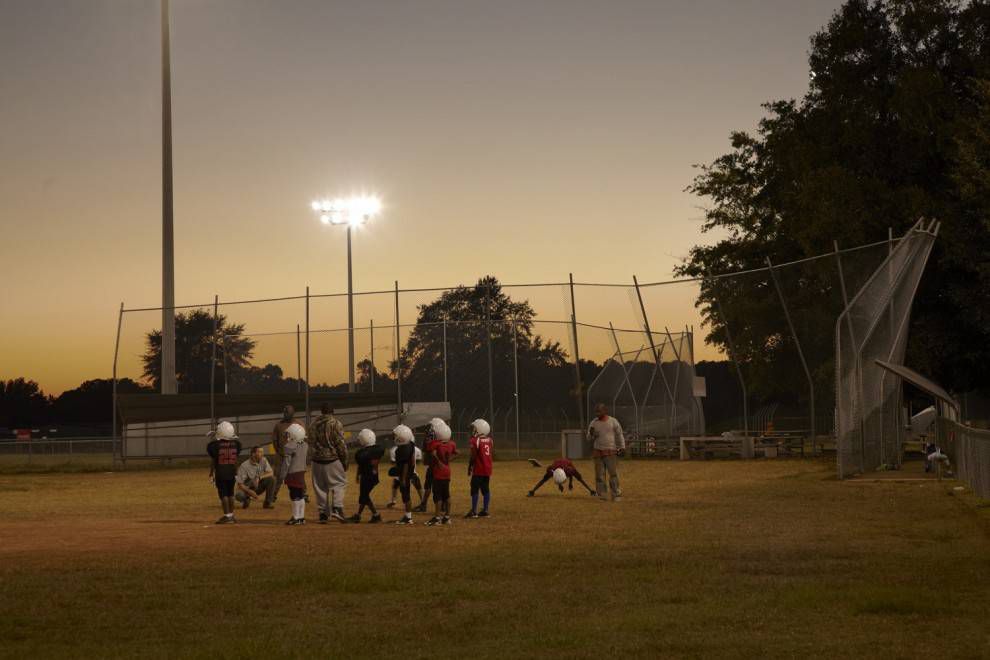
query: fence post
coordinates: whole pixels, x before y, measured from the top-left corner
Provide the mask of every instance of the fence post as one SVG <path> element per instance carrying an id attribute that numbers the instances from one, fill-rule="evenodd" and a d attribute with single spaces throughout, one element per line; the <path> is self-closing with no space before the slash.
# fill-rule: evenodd
<path id="1" fill-rule="evenodd" d="M 779 298 L 789 328 L 797 350 L 800 361 L 808 382 L 810 402 L 810 433 L 812 445 L 814 446 L 816 439 L 815 398 L 815 393 L 813 379 L 809 369 L 798 337 L 795 329 L 775 270 L 769 257 L 767 257 L 766 261 L 774 286 Z M 804 445 L 802 443 L 802 455 Z"/>
<path id="2" fill-rule="evenodd" d="M 396 361 L 397 402 L 397 417 L 400 424 L 402 422 L 403 414 L 402 389 L 402 375 L 400 335 L 399 296 L 399 290 L 397 279 L 394 284 L 395 339 Z"/>
<path id="3" fill-rule="evenodd" d="M 844 311 L 849 308 L 849 299 L 844 277 L 844 271 L 842 265 L 840 248 L 837 241 L 833 241 L 833 245 L 839 279 Z M 853 376 L 856 386 L 857 405 L 861 405 L 862 399 L 862 388 L 860 362 L 857 353 Z M 844 473 L 841 452 L 838 435 L 839 420 L 836 420 L 835 428 L 833 434 L 836 438 L 836 448 L 839 477 L 843 479 Z M 846 324 L 850 337 L 851 347 L 855 353 L 857 345 L 852 320 L 847 314 Z M 837 360 L 835 367 L 836 371 L 836 410 L 840 410 L 839 389 L 839 384 L 841 380 L 840 365 Z M 861 471 L 865 471 L 862 460 L 864 453 L 864 449 L 860 447 Z M 861 425 L 860 434 L 861 439 L 865 430 Z M 842 313 L 836 323 L 841 323 Z M 838 333 L 835 338 L 838 342 Z"/>
<path id="4" fill-rule="evenodd" d="M 515 319 L 512 319 L 511 325 L 513 344 L 513 364 L 514 386 L 515 431 L 516 449 L 517 459 L 520 455 L 520 417 L 519 408 L 520 404 L 518 372 L 517 328 Z"/>
<path id="5" fill-rule="evenodd" d="M 742 392 L 743 416 L 744 436 L 749 437 L 748 397 L 748 393 L 735 348 L 728 320 L 724 313 L 717 291 L 717 278 L 710 278 L 712 289 L 712 297 L 714 301 L 725 330 L 730 359 L 733 361 Z"/>
<path id="6" fill-rule="evenodd" d="M 121 302 L 119 311 L 112 372 L 112 447 L 113 463 L 116 464 L 117 454 L 117 372 L 120 336 L 122 325 L 122 319 L 124 311 L 124 303 Z"/>
<path id="7" fill-rule="evenodd" d="M 213 331 L 211 341 L 211 359 L 210 382 L 210 401 L 211 429 L 216 429 L 217 421 L 215 406 L 215 374 L 216 356 L 217 336 L 219 327 L 218 310 L 218 295 L 215 295 L 213 315 Z"/>
<path id="8" fill-rule="evenodd" d="M 375 366 L 374 353 L 375 349 L 374 340 L 374 323 L 372 318 L 370 321 L 370 374 L 370 389 L 371 393 L 374 393 L 375 379 Z"/>
<path id="9" fill-rule="evenodd" d="M 297 330 L 296 334 L 297 344 L 297 392 L 300 392 L 302 388 L 302 379 L 301 356 L 301 333 L 300 326 L 297 322 Z"/>
<path id="10" fill-rule="evenodd" d="M 304 394 L 304 404 L 306 409 L 305 416 L 306 424 L 308 429 L 310 422 L 310 324 L 310 289 L 307 285 L 305 297 L 305 338 L 306 352 Z"/>
<path id="11" fill-rule="evenodd" d="M 443 388 L 443 401 L 449 403 L 448 390 L 448 367 L 447 344 L 447 317 L 445 313 L 442 320 L 442 344 Z"/>
<path id="12" fill-rule="evenodd" d="M 573 273 L 569 273 L 569 287 L 571 307 L 571 320 L 574 351 L 574 359 L 576 379 L 576 397 L 578 417 L 581 428 L 585 428 L 585 413 L 583 403 L 583 386 L 582 377 L 580 369 L 580 358 L 578 334 L 578 328 L 576 318 L 576 311 L 575 294 Z"/>
<path id="13" fill-rule="evenodd" d="M 494 423 L 494 419 L 493 366 L 491 329 L 491 315 L 492 293 L 491 284 L 486 284 L 485 309 L 485 320 L 486 342 L 488 374 L 488 409 L 487 413 L 490 420 Z"/>

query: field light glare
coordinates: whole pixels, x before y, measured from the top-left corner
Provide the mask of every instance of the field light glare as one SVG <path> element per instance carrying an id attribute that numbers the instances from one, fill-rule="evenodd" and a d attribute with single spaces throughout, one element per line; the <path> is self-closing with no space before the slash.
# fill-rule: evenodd
<path id="1" fill-rule="evenodd" d="M 356 226 L 366 222 L 380 213 L 382 209 L 382 204 L 379 198 L 372 196 L 353 196 L 355 197 L 318 200 L 311 202 L 311 207 L 315 212 L 320 213 L 320 219 L 323 224 L 344 225 Z"/>

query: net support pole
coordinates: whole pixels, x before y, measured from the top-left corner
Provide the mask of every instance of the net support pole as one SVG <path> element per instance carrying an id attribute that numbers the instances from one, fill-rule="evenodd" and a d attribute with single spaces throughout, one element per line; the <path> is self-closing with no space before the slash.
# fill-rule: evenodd
<path id="1" fill-rule="evenodd" d="M 520 404 L 518 370 L 518 353 L 517 326 L 514 318 L 511 323 L 513 346 L 513 366 L 514 388 L 515 430 L 516 450 L 517 458 L 520 458 L 520 415 L 519 408 Z"/>
<path id="2" fill-rule="evenodd" d="M 666 389 L 673 408 L 674 402 L 673 394 L 662 368 L 661 356 L 657 350 L 649 323 L 640 289 L 637 278 L 633 275 L 634 286 L 643 320 L 644 327 L 657 369 Z M 668 438 L 673 436 L 672 416 L 668 416 Z"/>
<path id="3" fill-rule="evenodd" d="M 586 421 L 585 412 L 583 404 L 583 385 L 580 364 L 580 358 L 578 332 L 576 313 L 575 291 L 573 273 L 569 273 L 569 289 L 571 308 L 571 329 L 573 337 L 576 393 L 576 400 L 579 423 L 582 429 L 586 428 Z"/>
<path id="4" fill-rule="evenodd" d="M 307 285 L 305 296 L 305 344 L 306 348 L 305 371 L 304 393 L 305 417 L 307 428 L 309 427 L 310 421 L 310 318 L 310 287 Z"/>
<path id="5" fill-rule="evenodd" d="M 375 382 L 375 358 L 374 351 L 375 353 L 374 336 L 374 322 L 372 318 L 369 325 L 370 335 L 370 371 L 369 375 L 370 385 L 370 391 L 374 394 Z"/>
<path id="6" fill-rule="evenodd" d="M 790 332 L 795 344 L 801 364 L 807 379 L 809 392 L 810 420 L 810 437 L 813 448 L 816 442 L 815 393 L 813 379 L 807 364 L 802 347 L 797 334 L 775 270 L 769 257 L 767 257 L 766 262 L 786 319 Z M 802 443 L 802 455 L 805 447 Z"/>
<path id="7" fill-rule="evenodd" d="M 676 400 L 679 390 L 680 373 L 682 366 L 680 351 L 674 343 L 669 328 L 665 326 L 664 329 L 674 354 L 677 366 L 675 373 L 674 385 L 672 389 L 673 394 L 672 401 L 672 424 L 676 432 L 677 424 L 677 405 Z"/>
<path id="8" fill-rule="evenodd" d="M 485 326 L 488 378 L 488 418 L 493 425 L 495 412 L 494 407 L 493 359 L 491 328 L 491 317 L 492 293 L 491 284 L 486 284 L 485 309 Z"/>
<path id="9" fill-rule="evenodd" d="M 849 298 L 845 280 L 841 257 L 841 252 L 837 241 L 833 241 L 833 245 L 843 304 L 843 310 L 848 309 L 849 305 Z M 860 361 L 857 356 L 853 376 L 857 389 L 857 395 L 862 402 Z M 835 366 L 836 372 L 836 401 L 837 409 L 840 409 L 840 398 L 839 391 L 841 380 L 840 365 L 837 361 Z M 852 320 L 846 315 L 846 324 L 851 342 L 851 347 L 854 351 L 857 345 Z M 843 478 L 843 466 L 840 448 L 837 443 L 837 458 L 839 477 Z M 838 444 L 839 421 L 837 418 L 834 433 Z M 842 323 L 842 316 L 841 312 L 837 323 Z M 835 339 L 838 341 L 838 334 Z M 837 332 L 841 331 L 837 327 Z"/>
<path id="10" fill-rule="evenodd" d="M 626 386 L 628 388 L 633 405 L 636 433 L 639 439 L 641 430 L 641 421 L 638 403 L 634 392 L 625 366 L 625 362 L 613 324 L 610 320 L 609 326 L 620 368 L 621 368 Z M 641 348 L 634 358 L 634 364 L 642 350 Z"/>
<path id="11" fill-rule="evenodd" d="M 402 371 L 401 358 L 400 335 L 399 296 L 399 288 L 398 281 L 394 281 L 394 303 L 395 325 L 396 368 L 397 398 L 397 416 L 400 423 L 402 422 L 403 414 L 402 387 Z"/>
<path id="12" fill-rule="evenodd" d="M 124 303 L 121 302 L 118 316 L 118 320 L 114 351 L 112 374 L 112 424 L 111 433 L 113 452 L 113 460 L 115 464 L 118 454 L 118 450 L 123 448 L 118 446 L 117 411 L 117 374 L 120 338 L 122 326 L 122 321 L 124 310 Z M 121 458 L 123 461 L 123 451 L 120 451 Z"/>
<path id="13" fill-rule="evenodd" d="M 218 303 L 219 297 L 215 294 L 213 309 L 213 330 L 211 340 L 211 358 L 210 381 L 210 402 L 211 430 L 216 428 L 217 422 L 215 399 L 215 375 L 217 339 L 219 329 L 218 308 Z"/>
<path id="14" fill-rule="evenodd" d="M 297 359 L 297 392 L 301 391 L 302 384 L 301 351 L 301 329 L 299 324 L 297 323 L 296 337 Z"/>
<path id="15" fill-rule="evenodd" d="M 224 394 L 229 394 L 228 363 L 227 359 L 228 357 L 227 334 L 222 332 L 222 355 L 223 367 L 224 389 Z"/>
<path id="16" fill-rule="evenodd" d="M 744 436 L 749 437 L 748 393 L 748 392 L 734 344 L 728 320 L 725 314 L 719 297 L 716 290 L 717 284 L 717 280 L 711 278 L 712 296 L 718 313 L 721 318 L 725 331 L 729 356 L 735 367 L 742 394 L 743 422 Z"/>

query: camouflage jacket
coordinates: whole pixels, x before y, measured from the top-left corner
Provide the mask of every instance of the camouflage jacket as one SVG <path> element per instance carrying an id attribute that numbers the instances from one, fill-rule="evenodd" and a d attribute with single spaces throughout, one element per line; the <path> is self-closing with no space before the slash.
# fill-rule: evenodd
<path id="1" fill-rule="evenodd" d="M 308 432 L 308 438 L 310 445 L 310 460 L 318 462 L 331 462 L 335 460 L 340 460 L 346 470 L 348 463 L 348 454 L 344 439 L 344 431 L 342 423 L 331 415 L 322 415 L 312 423 Z"/>

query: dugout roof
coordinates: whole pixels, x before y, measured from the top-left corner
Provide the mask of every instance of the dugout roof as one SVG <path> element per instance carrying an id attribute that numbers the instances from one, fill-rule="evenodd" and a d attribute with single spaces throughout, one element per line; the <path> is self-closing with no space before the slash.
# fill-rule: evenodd
<path id="1" fill-rule="evenodd" d="M 923 392 L 945 403 L 958 412 L 959 407 L 956 401 L 945 389 L 926 377 L 903 365 L 890 363 L 879 360 L 875 360 L 876 364 L 882 368 L 909 382 Z"/>

